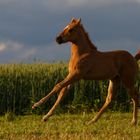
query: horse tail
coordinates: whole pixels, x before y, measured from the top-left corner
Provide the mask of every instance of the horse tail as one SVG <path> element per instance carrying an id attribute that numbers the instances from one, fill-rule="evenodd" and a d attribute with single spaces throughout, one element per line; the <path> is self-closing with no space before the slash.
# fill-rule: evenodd
<path id="1" fill-rule="evenodd" d="M 140 49 L 137 54 L 136 53 L 135 58 L 137 61 L 140 60 Z"/>

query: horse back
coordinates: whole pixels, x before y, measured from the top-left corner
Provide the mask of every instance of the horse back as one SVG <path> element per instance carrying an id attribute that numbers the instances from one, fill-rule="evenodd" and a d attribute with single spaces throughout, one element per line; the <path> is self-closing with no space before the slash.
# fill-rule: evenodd
<path id="1" fill-rule="evenodd" d="M 87 72 L 86 77 L 85 75 L 84 79 L 104 80 L 107 79 L 111 79 L 117 76 L 121 77 L 122 75 L 126 75 L 128 76 L 133 75 L 130 73 L 134 73 L 132 74 L 135 75 L 137 74 L 137 64 L 136 60 L 130 53 L 126 51 L 118 50 L 119 51 L 103 52 L 99 52 L 93 53 L 92 57 L 88 59 L 87 60 L 87 65 L 85 65 L 89 70 Z"/>

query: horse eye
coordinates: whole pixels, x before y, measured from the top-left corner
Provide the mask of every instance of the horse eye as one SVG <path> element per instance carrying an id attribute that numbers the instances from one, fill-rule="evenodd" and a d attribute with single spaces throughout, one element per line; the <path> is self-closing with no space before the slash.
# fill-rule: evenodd
<path id="1" fill-rule="evenodd" d="M 73 29 L 70 29 L 69 31 L 70 33 L 73 32 Z"/>

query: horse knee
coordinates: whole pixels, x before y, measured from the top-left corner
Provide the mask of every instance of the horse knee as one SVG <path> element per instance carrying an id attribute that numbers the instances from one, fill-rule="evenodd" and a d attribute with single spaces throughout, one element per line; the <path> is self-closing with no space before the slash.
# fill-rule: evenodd
<path id="1" fill-rule="evenodd" d="M 116 85 L 115 82 L 111 81 L 110 81 L 108 89 L 108 94 L 106 100 L 107 105 L 108 104 L 112 101 L 113 95 L 116 89 Z"/>
<path id="2" fill-rule="evenodd" d="M 59 83 L 55 85 L 53 89 L 54 92 L 59 92 L 62 88 L 60 84 L 61 83 Z"/>
<path id="3" fill-rule="evenodd" d="M 130 88 L 132 89 L 128 89 L 128 93 L 132 99 L 133 101 L 134 102 L 138 104 L 139 99 L 138 101 L 139 97 L 138 93 L 135 88 Z"/>
<path id="4" fill-rule="evenodd" d="M 128 91 L 128 93 L 131 97 L 138 98 L 138 94 L 135 88 L 130 88 L 126 90 Z"/>
<path id="5" fill-rule="evenodd" d="M 108 104 L 110 104 L 112 100 L 112 96 L 108 96 L 110 97 L 107 97 L 106 102 Z"/>

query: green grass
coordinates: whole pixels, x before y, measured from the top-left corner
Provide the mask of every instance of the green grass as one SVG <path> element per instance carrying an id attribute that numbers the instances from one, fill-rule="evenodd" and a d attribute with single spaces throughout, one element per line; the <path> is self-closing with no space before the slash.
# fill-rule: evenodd
<path id="1" fill-rule="evenodd" d="M 92 118 L 94 114 L 84 114 L 86 113 L 76 115 L 64 114 L 59 115 L 55 115 L 50 118 L 48 122 L 45 123 L 41 121 L 42 116 L 35 115 L 27 116 L 23 116 L 13 117 L 12 115 L 12 119 L 7 119 L 8 114 L 2 117 L 0 117 L 0 140 L 140 140 L 140 123 L 139 125 L 135 127 L 130 125 L 131 117 L 132 117 L 132 113 L 120 113 L 108 112 L 110 113 L 105 113 L 100 120 L 96 123 L 88 126 L 84 125 L 84 123 Z"/>

